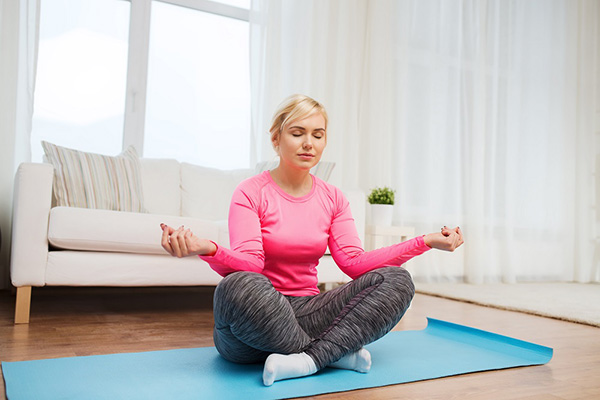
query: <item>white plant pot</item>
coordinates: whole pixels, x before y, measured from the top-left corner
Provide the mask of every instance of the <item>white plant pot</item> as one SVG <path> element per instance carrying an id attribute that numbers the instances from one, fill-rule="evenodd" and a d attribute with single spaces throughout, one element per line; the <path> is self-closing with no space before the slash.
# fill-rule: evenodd
<path id="1" fill-rule="evenodd" d="M 371 204 L 371 221 L 372 225 L 381 226 L 391 226 L 393 217 L 393 205 L 383 204 Z"/>

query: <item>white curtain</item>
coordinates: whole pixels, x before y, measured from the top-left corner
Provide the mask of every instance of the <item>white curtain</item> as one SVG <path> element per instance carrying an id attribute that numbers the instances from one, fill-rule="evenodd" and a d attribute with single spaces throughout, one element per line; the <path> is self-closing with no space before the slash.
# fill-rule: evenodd
<path id="1" fill-rule="evenodd" d="M 20 163 L 30 160 L 30 136 L 33 111 L 33 98 L 39 22 L 39 0 L 0 0 L 0 194 L 0 228 L 2 235 L 2 242 L 0 254 L 0 288 L 6 288 L 9 283 L 10 238 L 11 234 L 13 182 L 16 169 Z"/>
<path id="2" fill-rule="evenodd" d="M 305 93 L 323 102 L 330 113 L 329 144 L 324 158 L 337 163 L 331 181 L 344 189 L 360 188 L 366 191 L 378 185 L 390 185 L 397 190 L 395 224 L 415 226 L 420 234 L 436 231 L 443 225 L 462 227 L 467 243 L 455 253 L 432 252 L 409 263 L 416 279 L 439 281 L 447 280 L 488 281 L 558 280 L 599 281 L 600 275 L 594 251 L 597 242 L 594 179 L 599 113 L 600 2 L 596 0 L 456 1 L 426 0 L 380 1 L 340 0 L 300 1 L 254 0 L 251 16 L 251 57 L 254 151 L 257 160 L 273 157 L 266 132 L 272 112 L 280 100 L 292 93 Z"/>
<path id="3" fill-rule="evenodd" d="M 345 186 L 358 186 L 357 174 L 341 174 L 343 158 L 356 159 L 360 150 L 358 140 L 358 116 L 356 112 L 362 89 L 361 83 L 365 46 L 366 22 L 363 16 L 368 10 L 365 0 L 351 0 L 331 1 L 309 0 L 300 2 L 290 1 L 253 1 L 250 19 L 251 82 L 253 138 L 252 142 L 256 159 L 251 161 L 268 160 L 274 156 L 268 134 L 271 117 L 277 106 L 285 97 L 295 93 L 303 93 L 321 101 L 326 105 L 330 118 L 330 129 L 345 133 L 341 135 L 329 135 L 325 158 L 338 161 L 331 180 L 338 182 L 343 179 L 349 179 Z M 349 164 L 346 168 L 358 168 L 358 165 Z M 343 157 L 342 150 L 351 153 Z"/>

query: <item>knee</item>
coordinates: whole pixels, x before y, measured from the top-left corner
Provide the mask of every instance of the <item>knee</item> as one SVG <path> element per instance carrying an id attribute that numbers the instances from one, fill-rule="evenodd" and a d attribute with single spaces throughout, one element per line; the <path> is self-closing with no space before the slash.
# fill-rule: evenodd
<path id="1" fill-rule="evenodd" d="M 371 308 L 372 314 L 368 318 L 379 321 L 378 323 L 382 328 L 381 332 L 387 332 L 393 328 L 400 320 L 410 305 L 415 292 L 414 285 L 410 273 L 403 268 L 395 266 L 376 269 L 367 274 L 372 274 L 371 282 L 376 289 L 376 293 L 371 300 L 375 308 Z"/>
<path id="2" fill-rule="evenodd" d="M 225 286 L 243 284 L 250 281 L 260 280 L 261 278 L 267 279 L 265 276 L 259 273 L 246 271 L 235 272 L 231 273 L 226 276 L 219 282 L 218 286 Z"/>
<path id="3" fill-rule="evenodd" d="M 221 280 L 217 286 L 215 292 L 215 298 L 219 297 L 235 295 L 241 292 L 246 292 L 247 289 L 255 286 L 259 286 L 267 284 L 270 284 L 269 279 L 259 273 L 243 271 L 235 272 L 228 275 Z"/>
<path id="4" fill-rule="evenodd" d="M 387 286 L 390 291 L 395 294 L 399 301 L 407 306 L 409 305 L 413 298 L 415 293 L 415 287 L 410 273 L 405 269 L 401 267 L 386 267 L 377 270 L 383 277 L 383 285 Z"/>
<path id="5" fill-rule="evenodd" d="M 223 278 L 217 286 L 214 293 L 213 304 L 214 319 L 217 326 L 223 326 L 227 325 L 234 320 L 237 315 L 249 306 L 248 299 L 257 291 L 259 286 L 265 285 L 264 280 L 270 283 L 267 278 L 257 273 L 241 271 L 230 274 Z"/>
<path id="6" fill-rule="evenodd" d="M 259 307 L 281 301 L 282 296 L 273 286 L 270 280 L 265 276 L 259 273 L 242 271 L 230 274 L 221 280 L 214 293 L 214 300 L 213 305 L 214 309 L 229 309 L 239 307 L 244 308 L 251 304 L 255 307 Z"/>
<path id="7" fill-rule="evenodd" d="M 214 293 L 213 303 L 215 309 L 223 307 L 228 307 L 234 305 L 243 300 L 244 296 L 246 296 L 249 290 L 250 290 L 264 279 L 268 279 L 260 274 L 252 272 L 243 272 L 236 272 L 228 275 L 221 280 L 217 286 Z"/>

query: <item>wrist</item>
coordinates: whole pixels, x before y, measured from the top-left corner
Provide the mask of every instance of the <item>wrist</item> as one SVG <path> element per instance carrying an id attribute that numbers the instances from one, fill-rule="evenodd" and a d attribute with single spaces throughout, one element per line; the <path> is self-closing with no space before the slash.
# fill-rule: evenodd
<path id="1" fill-rule="evenodd" d="M 423 240 L 425 244 L 426 245 L 430 248 L 434 248 L 431 245 L 430 234 L 426 234 L 428 235 L 423 235 Z"/>
<path id="2" fill-rule="evenodd" d="M 201 255 L 211 257 L 215 255 L 217 251 L 218 247 L 216 243 L 212 241 L 208 240 L 207 241 L 207 246 L 206 253 Z"/>

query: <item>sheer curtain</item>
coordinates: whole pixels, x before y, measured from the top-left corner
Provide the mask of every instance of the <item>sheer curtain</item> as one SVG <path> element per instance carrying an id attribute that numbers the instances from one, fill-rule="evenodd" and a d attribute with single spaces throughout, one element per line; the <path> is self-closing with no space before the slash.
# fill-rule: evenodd
<path id="1" fill-rule="evenodd" d="M 317 0 L 302 1 L 253 1 L 250 17 L 250 37 L 252 120 L 252 142 L 255 161 L 268 160 L 274 156 L 268 133 L 271 117 L 277 105 L 286 97 L 294 93 L 303 93 L 321 101 L 326 105 L 330 119 L 330 128 L 343 134 L 331 134 L 328 138 L 328 147 L 323 159 L 334 160 L 338 163 L 330 179 L 339 184 L 345 179 L 346 186 L 358 186 L 357 173 L 341 174 L 342 166 L 346 159 L 357 160 L 360 152 L 357 107 L 361 94 L 361 79 L 365 49 L 366 21 L 363 16 L 369 10 L 364 0 L 325 1 Z M 353 168 L 356 173 L 359 164 L 349 165 L 345 168 Z"/>
<path id="2" fill-rule="evenodd" d="M 331 182 L 345 189 L 360 188 L 366 191 L 377 185 L 391 185 L 398 191 L 394 223 L 415 226 L 420 233 L 438 231 L 441 225 L 461 226 L 468 242 L 454 254 L 432 252 L 411 262 L 410 269 L 417 280 L 465 280 L 471 282 L 541 280 L 599 281 L 598 262 L 593 260 L 596 242 L 594 196 L 594 160 L 598 152 L 597 135 L 600 6 L 598 1 L 435 1 L 431 0 L 377 1 L 261 1 L 253 1 L 251 36 L 254 153 L 259 160 L 273 156 L 266 133 L 271 112 L 282 98 L 298 91 L 322 100 L 330 113 L 329 144 L 324 158 L 337 163 Z"/>
<path id="3" fill-rule="evenodd" d="M 16 169 L 21 162 L 30 160 L 30 144 L 31 120 L 33 112 L 33 96 L 37 50 L 37 33 L 39 22 L 39 0 L 0 0 L 0 194 L 0 227 L 2 234 L 2 242 L 0 254 L 0 288 L 8 287 L 12 207 L 13 182 Z"/>

